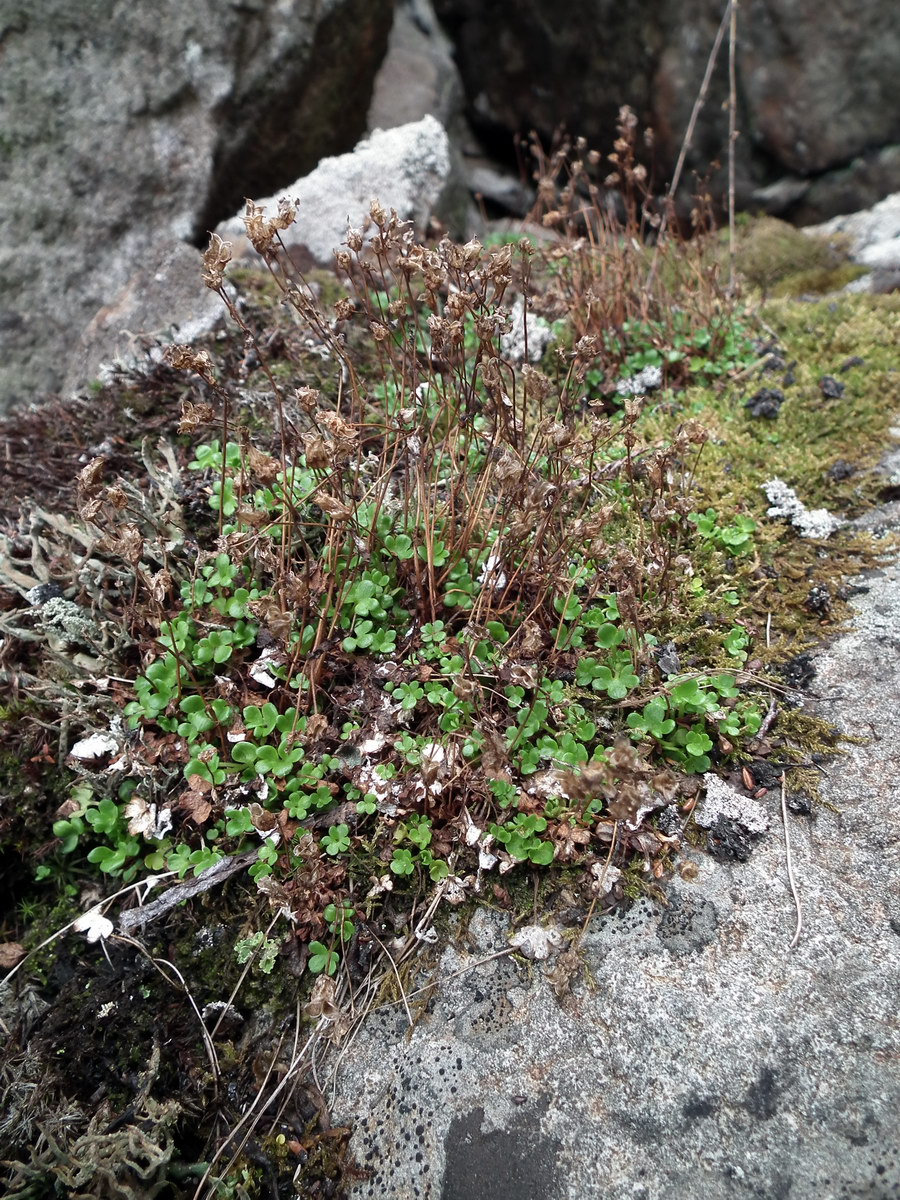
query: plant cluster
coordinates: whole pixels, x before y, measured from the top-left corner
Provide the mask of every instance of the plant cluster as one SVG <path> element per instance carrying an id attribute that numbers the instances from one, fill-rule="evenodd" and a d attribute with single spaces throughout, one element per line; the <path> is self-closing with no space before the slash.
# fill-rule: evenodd
<path id="1" fill-rule="evenodd" d="M 759 705 L 737 682 L 751 635 L 725 617 L 710 634 L 715 652 L 699 670 L 665 669 L 658 649 L 706 588 L 704 568 L 717 588 L 731 558 L 752 552 L 753 520 L 697 513 L 691 484 L 707 433 L 689 418 L 663 443 L 642 437 L 643 398 L 592 396 L 590 380 L 663 364 L 713 376 L 734 366 L 744 318 L 706 312 L 710 296 L 687 290 L 666 332 L 658 309 L 612 312 L 618 287 L 594 234 L 541 259 L 529 242 L 427 246 L 376 203 L 368 233 L 353 230 L 336 260 L 342 295 L 324 306 L 281 249 L 277 234 L 294 218 L 285 202 L 273 217 L 248 204 L 247 232 L 321 368 L 315 388 L 301 376 L 285 383 L 223 282 L 230 249 L 215 237 L 205 257 L 205 276 L 242 327 L 271 395 L 276 427 L 252 429 L 235 386 L 221 379 L 208 352 L 175 346 L 170 361 L 200 379 L 206 399 L 184 405 L 182 432 L 213 426 L 218 436 L 195 442 L 189 465 L 214 524 L 203 543 L 149 580 L 141 669 L 122 711 L 129 729 L 126 780 L 112 796 L 82 785 L 54 830 L 64 855 L 89 842 L 89 860 L 106 873 L 130 881 L 141 869 L 199 873 L 223 858 L 255 846 L 254 878 L 278 877 L 315 972 L 333 973 L 367 901 L 410 877 L 442 882 L 462 896 L 487 871 L 560 861 L 584 864 L 638 850 L 648 864 L 672 845 L 646 822 L 694 789 L 679 782 L 725 758 L 761 725 Z M 574 263 L 582 302 L 539 361 L 528 353 L 528 312 L 553 310 Z M 85 502 L 115 519 L 115 499 L 92 480 Z M 641 815 L 624 802 L 639 777 Z M 262 938 L 240 950 L 269 962 Z M 515 351 L 515 302 L 521 315 L 522 352 Z M 608 773 L 617 748 L 629 771 Z M 590 796 L 574 778 L 603 780 Z"/>
<path id="2" fill-rule="evenodd" d="M 665 387 L 717 381 L 754 363 L 759 356 L 751 324 L 730 302 L 721 283 L 722 257 L 715 238 L 707 235 L 712 225 L 707 197 L 700 197 L 691 215 L 692 238 L 672 236 L 673 217 L 654 193 L 648 168 L 641 159 L 652 149 L 652 133 L 646 130 L 642 146 L 636 115 L 626 106 L 620 110 L 615 147 L 605 160 L 581 141 L 564 141 L 548 156 L 535 142 L 537 195 L 536 219 L 564 235 L 547 257 L 552 284 L 544 290 L 537 308 L 552 317 L 564 313 L 563 324 L 575 345 L 593 342 L 600 353 L 585 375 L 592 394 L 615 406 L 623 397 Z"/>

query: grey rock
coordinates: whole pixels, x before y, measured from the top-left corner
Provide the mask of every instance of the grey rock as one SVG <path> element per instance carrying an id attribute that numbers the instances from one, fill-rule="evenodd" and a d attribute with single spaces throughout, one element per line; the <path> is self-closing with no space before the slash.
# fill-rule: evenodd
<path id="1" fill-rule="evenodd" d="M 368 117 L 368 129 L 388 129 L 420 120 L 430 114 L 449 130 L 461 120 L 464 101 L 463 87 L 453 56 L 452 44 L 438 22 L 429 0 L 398 0 L 386 55 L 376 76 Z"/>
<path id="2" fill-rule="evenodd" d="M 808 180 L 806 191 L 789 210 L 790 219 L 801 226 L 826 220 L 835 216 L 871 207 L 884 197 L 900 190 L 900 145 L 894 143 L 855 157 L 848 163 Z"/>
<path id="3" fill-rule="evenodd" d="M 778 790 L 763 799 L 770 827 L 746 863 L 718 863 L 689 849 L 684 854 L 699 870 L 692 883 L 677 877 L 666 885 L 666 905 L 642 899 L 623 914 L 592 922 L 581 948 L 586 972 L 560 1000 L 553 989 L 559 960 L 538 964 L 492 955 L 509 943 L 503 915 L 479 910 L 461 940 L 442 951 L 431 999 L 411 1029 L 400 1006 L 384 1007 L 341 1053 L 334 1118 L 356 1126 L 351 1148 L 370 1176 L 351 1185 L 351 1200 L 432 1200 L 481 1196 L 608 1200 L 708 1197 L 742 1200 L 885 1200 L 900 1193 L 900 1033 L 895 992 L 900 959 L 900 897 L 897 886 L 900 833 L 900 750 L 895 734 L 900 695 L 900 567 L 893 565 L 865 580 L 868 591 L 855 597 L 855 627 L 816 657 L 819 713 L 859 741 L 826 768 L 823 797 L 836 808 L 819 807 L 812 818 L 788 816 L 788 831 L 804 926 L 793 950 L 796 914 L 786 871 L 785 837 Z"/>
<path id="4" fill-rule="evenodd" d="M 464 158 L 464 169 L 467 186 L 472 193 L 512 214 L 524 217 L 532 208 L 535 198 L 533 190 L 522 183 L 520 179 L 510 171 L 504 169 L 481 154 L 467 154 Z"/>
<path id="5" fill-rule="evenodd" d="M 387 211 L 393 209 L 422 228 L 430 217 L 450 174 L 449 142 L 444 128 L 430 115 L 417 122 L 387 130 L 376 130 L 359 144 L 352 153 L 324 159 L 314 171 L 282 192 L 298 205 L 297 221 L 281 235 L 286 246 L 303 245 L 321 262 L 330 263 L 334 251 L 347 240 L 348 227 L 363 227 L 373 201 L 377 199 Z M 220 226 L 218 231 L 223 238 L 240 239 L 245 229 L 241 218 L 236 217 Z M 258 201 L 271 213 L 277 208 L 277 196 Z"/>
<path id="6" fill-rule="evenodd" d="M 572 0 L 563 8 L 549 0 L 532 0 L 513 6 L 470 0 L 435 0 L 435 9 L 455 43 L 473 125 L 496 147 L 509 143 L 510 134 L 536 129 L 547 142 L 561 123 L 602 150 L 611 148 L 618 106 L 626 102 L 655 133 L 654 163 L 661 177 L 670 170 L 678 154 L 723 11 L 720 0 L 643 0 L 625 5 L 608 0 Z M 738 98 L 737 189 L 742 201 L 779 180 L 795 178 L 809 182 L 811 190 L 788 200 L 804 204 L 806 221 L 825 215 L 812 193 L 812 181 L 830 172 L 843 172 L 842 179 L 822 183 L 819 202 L 834 205 L 827 214 L 856 209 L 893 189 L 885 185 L 871 198 L 860 190 L 876 184 L 882 168 L 876 157 L 883 148 L 896 145 L 900 118 L 900 96 L 894 83 L 900 62 L 900 29 L 893 0 L 863 0 L 855 6 L 821 5 L 811 0 L 759 0 L 739 7 L 736 65 Z M 712 160 L 724 161 L 728 142 L 726 38 L 696 130 L 687 164 L 706 173 Z"/>
<path id="7" fill-rule="evenodd" d="M 190 245 L 176 241 L 155 245 L 143 264 L 112 301 L 98 312 L 88 326 L 71 358 L 64 385 L 64 392 L 73 393 L 95 380 L 106 382 L 113 367 L 137 367 L 161 359 L 166 345 L 174 341 L 195 342 L 212 332 L 225 314 L 221 297 L 205 287 L 201 280 L 202 254 Z"/>
<path id="8" fill-rule="evenodd" d="M 827 237 L 839 234 L 847 239 L 849 255 L 853 261 L 883 271 L 900 271 L 900 191 L 885 198 L 870 208 L 832 219 L 824 223 L 807 228 L 803 232 Z"/>
<path id="9" fill-rule="evenodd" d="M 373 77 L 383 55 L 392 16 L 392 0 L 254 0 L 238 5 L 219 0 L 151 3 L 147 0 L 5 0 L 0 18 L 4 63 L 0 72 L 0 324 L 4 351 L 0 365 L 0 411 L 60 388 L 67 373 L 66 358 L 91 318 L 114 298 L 161 243 L 199 240 L 248 195 L 263 193 L 311 169 L 322 155 L 350 147 L 363 132 Z"/>
<path id="10" fill-rule="evenodd" d="M 469 177 L 469 164 L 465 149 L 471 137 L 464 115 L 464 89 L 454 60 L 452 45 L 440 25 L 429 0 L 399 0 L 385 58 L 376 77 L 368 118 L 368 130 L 391 129 L 416 122 L 427 116 L 434 117 L 445 129 L 449 138 L 450 172 L 439 196 L 434 202 L 431 214 L 443 222 L 451 234 L 464 240 L 480 227 L 480 218 L 469 193 L 474 190 Z"/>

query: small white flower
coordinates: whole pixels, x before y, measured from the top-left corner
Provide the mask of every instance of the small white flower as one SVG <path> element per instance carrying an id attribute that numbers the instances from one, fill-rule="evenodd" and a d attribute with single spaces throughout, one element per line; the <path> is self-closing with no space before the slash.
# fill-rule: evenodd
<path id="1" fill-rule="evenodd" d="M 106 939 L 112 935 L 114 927 L 112 921 L 102 915 L 99 906 L 95 906 L 84 913 L 73 922 L 73 927 L 76 931 L 85 933 L 88 942 L 93 943 Z"/>

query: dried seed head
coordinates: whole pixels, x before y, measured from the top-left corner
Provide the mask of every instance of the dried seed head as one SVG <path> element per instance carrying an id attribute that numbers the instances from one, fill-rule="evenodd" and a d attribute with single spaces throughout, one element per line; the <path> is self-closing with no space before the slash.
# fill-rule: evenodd
<path id="1" fill-rule="evenodd" d="M 445 311 L 448 316 L 454 319 L 464 318 L 473 306 L 474 297 L 464 292 L 457 291 L 452 293 L 446 298 Z M 480 322 L 484 320 L 484 316 L 477 316 L 476 321 L 476 332 Z"/>
<path id="2" fill-rule="evenodd" d="M 354 443 L 358 437 L 358 431 L 355 426 L 349 423 L 337 413 L 332 411 L 324 411 L 319 414 L 319 420 L 322 426 L 338 441 L 343 442 Z"/>
<path id="3" fill-rule="evenodd" d="M 530 399 L 539 401 L 545 399 L 552 389 L 552 384 L 549 378 L 536 368 L 526 363 L 521 369 L 521 372 L 525 387 L 526 396 Z"/>
<path id="4" fill-rule="evenodd" d="M 142 557 L 144 544 L 139 528 L 135 524 L 127 523 L 116 528 L 115 535 L 109 538 L 108 542 L 113 552 L 119 555 L 132 566 L 136 566 Z"/>
<path id="5" fill-rule="evenodd" d="M 490 389 L 497 389 L 501 387 L 503 383 L 500 360 L 495 357 L 486 357 L 481 360 L 479 367 L 485 386 Z"/>
<path id="6" fill-rule="evenodd" d="M 262 452 L 250 444 L 247 449 L 247 459 L 251 469 L 257 478 L 263 483 L 271 483 L 275 481 L 281 469 L 281 463 L 271 455 Z"/>
<path id="7" fill-rule="evenodd" d="M 547 421 L 542 424 L 541 428 L 541 432 L 556 449 L 561 449 L 571 444 L 574 439 L 574 435 L 571 430 L 567 429 L 565 425 L 557 421 Z"/>
<path id="8" fill-rule="evenodd" d="M 193 371 L 200 375 L 209 382 L 214 383 L 211 356 L 204 350 L 199 350 L 189 345 L 176 343 L 168 347 L 165 353 L 165 358 L 175 369 Z"/>
<path id="9" fill-rule="evenodd" d="M 211 236 L 209 245 L 203 256 L 203 269 L 202 278 L 205 286 L 213 290 L 217 290 L 222 286 L 225 268 L 232 258 L 232 243 L 224 241 L 219 235 L 214 233 Z"/>
<path id="10" fill-rule="evenodd" d="M 543 649 L 544 641 L 542 631 L 534 620 L 526 620 L 520 628 L 521 638 L 519 646 L 521 652 L 525 657 L 535 656 Z"/>
<path id="11" fill-rule="evenodd" d="M 705 427 L 698 421 L 694 419 L 688 419 L 681 427 L 680 431 L 690 442 L 700 445 L 704 444 L 709 438 L 709 434 Z"/>
<path id="12" fill-rule="evenodd" d="M 327 514 L 339 520 L 346 520 L 351 516 L 353 511 L 352 507 L 327 493 L 317 492 L 314 497 L 315 503 Z"/>
<path id="13" fill-rule="evenodd" d="M 555 181 L 550 177 L 544 177 L 540 179 L 538 186 L 538 200 L 542 203 L 547 204 L 551 204 L 555 203 L 557 192 Z"/>
<path id="14" fill-rule="evenodd" d="M 101 455 L 92 459 L 79 473 L 77 479 L 77 486 L 79 495 L 88 498 L 96 495 L 102 488 L 102 476 L 107 459 Z"/>
<path id="15" fill-rule="evenodd" d="M 302 387 L 294 391 L 294 396 L 298 404 L 304 412 L 311 416 L 317 412 L 319 405 L 320 393 L 317 389 L 308 387 Z"/>
<path id="16" fill-rule="evenodd" d="M 173 580 L 169 570 L 162 569 L 151 577 L 149 583 L 149 589 L 152 597 L 157 603 L 162 604 L 171 593 L 173 586 Z"/>
<path id="17" fill-rule="evenodd" d="M 186 400 L 182 402 L 180 419 L 178 429 L 179 433 L 189 433 L 201 426 L 212 422 L 214 415 L 214 409 L 207 403 L 203 402 L 195 404 Z"/>
<path id="18" fill-rule="evenodd" d="M 128 496 L 122 487 L 118 485 L 112 485 L 106 489 L 104 498 L 108 502 L 118 511 L 124 510 L 129 505 Z"/>
<path id="19" fill-rule="evenodd" d="M 331 466 L 332 457 L 326 442 L 320 435 L 305 435 L 302 439 L 307 467 L 313 470 L 326 470 Z"/>

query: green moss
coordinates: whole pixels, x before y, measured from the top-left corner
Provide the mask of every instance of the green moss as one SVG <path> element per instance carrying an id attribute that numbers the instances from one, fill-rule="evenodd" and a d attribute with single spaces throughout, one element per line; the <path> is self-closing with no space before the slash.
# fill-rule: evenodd
<path id="1" fill-rule="evenodd" d="M 846 262 L 846 252 L 838 239 L 830 239 L 806 234 L 792 226 L 773 217 L 761 217 L 751 221 L 738 230 L 736 241 L 736 261 L 739 272 L 751 285 L 766 294 L 771 294 L 775 286 L 800 273 L 833 271 Z"/>
<path id="2" fill-rule="evenodd" d="M 850 613 L 839 595 L 842 582 L 878 560 L 887 550 L 887 542 L 847 531 L 835 534 L 827 544 L 827 558 L 823 558 L 820 545 L 787 531 L 783 522 L 770 520 L 761 483 L 776 476 L 787 482 L 810 508 L 822 506 L 849 518 L 875 505 L 883 482 L 872 470 L 891 441 L 890 430 L 900 406 L 900 374 L 896 373 L 894 348 L 900 339 L 900 297 L 850 296 L 828 302 L 804 303 L 782 299 L 768 302 L 760 316 L 790 367 L 795 382 L 784 384 L 785 369 L 770 373 L 757 371 L 713 388 L 691 388 L 675 397 L 675 406 L 660 405 L 645 418 L 648 440 L 666 440 L 686 417 L 697 417 L 710 433 L 695 473 L 696 509 L 714 508 L 719 514 L 746 514 L 757 521 L 753 554 L 728 566 L 722 557 L 721 570 L 743 594 L 739 611 L 723 602 L 722 589 L 709 588 L 669 610 L 670 635 L 678 642 L 702 648 L 707 627 L 711 648 L 716 630 L 737 614 L 755 638 L 751 654 L 758 666 L 787 658 L 812 644 L 823 632 L 805 605 L 813 583 L 825 583 L 833 595 L 828 626 L 835 629 Z M 776 420 L 750 418 L 744 404 L 760 387 L 781 387 L 786 397 Z M 824 375 L 836 375 L 845 385 L 842 397 L 825 400 L 819 384 Z M 828 469 L 840 460 L 854 467 L 847 479 L 833 479 Z M 716 562 L 699 563 L 707 580 L 716 578 Z M 861 362 L 842 371 L 850 358 Z"/>
<path id="3" fill-rule="evenodd" d="M 794 273 L 779 281 L 772 289 L 772 295 L 776 297 L 814 295 L 838 292 L 848 284 L 867 273 L 867 269 L 863 266 L 847 263 L 834 268 L 815 268 Z"/>

